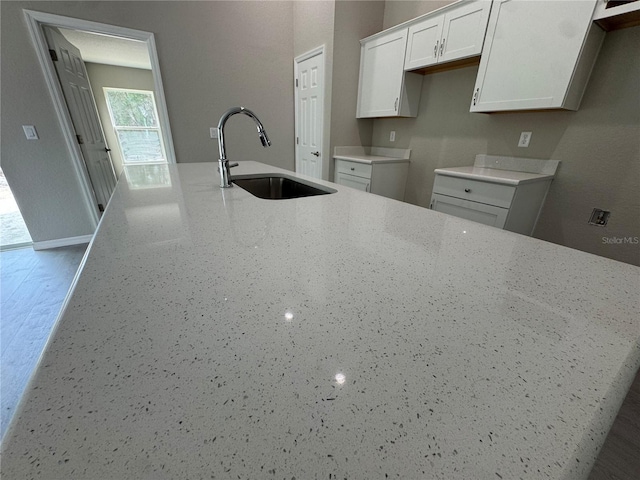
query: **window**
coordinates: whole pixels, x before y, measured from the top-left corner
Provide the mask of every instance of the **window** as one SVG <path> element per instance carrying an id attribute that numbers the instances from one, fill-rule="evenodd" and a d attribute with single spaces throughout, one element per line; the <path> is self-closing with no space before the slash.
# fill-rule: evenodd
<path id="1" fill-rule="evenodd" d="M 104 87 L 104 91 L 112 124 L 115 130 L 124 164 L 157 163 L 167 163 L 153 92 L 149 91 L 112 88 Z"/>

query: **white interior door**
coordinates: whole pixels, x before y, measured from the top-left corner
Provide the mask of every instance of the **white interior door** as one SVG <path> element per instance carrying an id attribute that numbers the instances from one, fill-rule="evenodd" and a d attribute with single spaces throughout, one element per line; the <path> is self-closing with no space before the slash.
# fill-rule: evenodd
<path id="1" fill-rule="evenodd" d="M 45 27 L 45 33 L 49 46 L 55 53 L 52 58 L 77 136 L 98 205 L 99 209 L 103 212 L 116 185 L 116 178 L 98 115 L 85 67 L 79 50 L 69 42 L 55 28 Z"/>
<path id="2" fill-rule="evenodd" d="M 324 154 L 323 149 L 323 113 L 324 91 L 324 55 L 322 51 L 301 61 L 296 60 L 296 172 L 320 179 L 322 178 L 322 167 Z"/>

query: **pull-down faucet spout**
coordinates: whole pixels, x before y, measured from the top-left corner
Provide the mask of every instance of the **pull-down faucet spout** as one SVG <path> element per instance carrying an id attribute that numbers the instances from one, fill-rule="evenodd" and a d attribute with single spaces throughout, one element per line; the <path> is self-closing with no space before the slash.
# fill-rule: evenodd
<path id="1" fill-rule="evenodd" d="M 218 133 L 219 161 L 219 169 L 221 181 L 220 188 L 227 188 L 232 186 L 230 179 L 230 167 L 235 165 L 230 166 L 226 154 L 224 131 L 225 124 L 230 117 L 236 114 L 241 113 L 246 115 L 253 119 L 256 124 L 259 137 L 263 147 L 269 147 L 271 143 L 265 130 L 262 124 L 256 115 L 252 111 L 242 107 L 232 107 L 223 114 L 219 121 L 217 129 Z"/>

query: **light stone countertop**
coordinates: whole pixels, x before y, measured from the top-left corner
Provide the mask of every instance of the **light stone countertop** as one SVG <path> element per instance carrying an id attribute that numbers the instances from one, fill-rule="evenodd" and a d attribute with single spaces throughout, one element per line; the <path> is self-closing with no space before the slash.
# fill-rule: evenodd
<path id="1" fill-rule="evenodd" d="M 240 478 L 459 479 L 585 479 L 640 363 L 639 268 L 327 182 L 338 193 L 291 200 L 262 200 L 239 188 L 219 189 L 215 163 L 130 168 L 120 181 L 86 257 L 80 275 L 3 442 L 1 478 L 148 479 Z M 241 162 L 232 174 L 283 171 L 253 162 Z"/>
<path id="2" fill-rule="evenodd" d="M 468 179 L 477 180 L 508 185 L 517 185 L 553 179 L 555 175 L 549 174 L 540 174 L 525 172 L 512 171 L 497 169 L 472 166 L 463 166 L 465 167 L 442 168 L 435 169 L 436 174 Z"/>
<path id="3" fill-rule="evenodd" d="M 368 164 L 401 163 L 409 163 L 411 149 L 404 149 L 380 147 L 339 146 L 334 148 L 333 158 L 336 160 L 345 160 Z"/>
<path id="4" fill-rule="evenodd" d="M 379 163 L 409 163 L 410 159 L 373 155 L 334 155 L 334 159 L 339 160 L 343 160 L 352 161 L 360 163 L 372 164 Z"/>

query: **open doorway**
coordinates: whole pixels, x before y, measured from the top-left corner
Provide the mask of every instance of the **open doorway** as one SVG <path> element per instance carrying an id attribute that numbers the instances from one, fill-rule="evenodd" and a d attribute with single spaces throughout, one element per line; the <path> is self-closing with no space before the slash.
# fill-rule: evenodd
<path id="1" fill-rule="evenodd" d="M 32 240 L 7 181 L 1 168 L 0 169 L 0 250 L 5 250 L 29 246 L 32 244 Z"/>
<path id="2" fill-rule="evenodd" d="M 39 12 L 24 10 L 27 23 L 54 105 L 76 172 L 88 208 L 96 225 L 100 214 L 99 204 L 105 204 L 97 199 L 98 195 L 90 174 L 86 158 L 87 152 L 83 152 L 82 143 L 85 139 L 78 138 L 70 110 L 57 74 L 45 33 L 45 27 L 50 27 L 69 34 L 88 35 L 92 37 L 92 42 L 97 44 L 114 40 L 139 44 L 146 52 L 150 68 L 154 97 L 157 107 L 157 121 L 160 127 L 166 163 L 175 163 L 175 156 L 157 55 L 153 33 Z M 103 153 L 111 154 L 117 142 L 112 141 L 102 147 Z M 108 173 L 105 164 L 102 160 L 95 170 L 102 170 Z M 106 132 L 112 129 L 102 120 Z M 105 49 L 122 53 L 121 49 L 107 48 Z M 103 197 L 111 194 L 107 192 L 103 193 Z M 113 169 L 118 173 L 114 164 Z"/>

